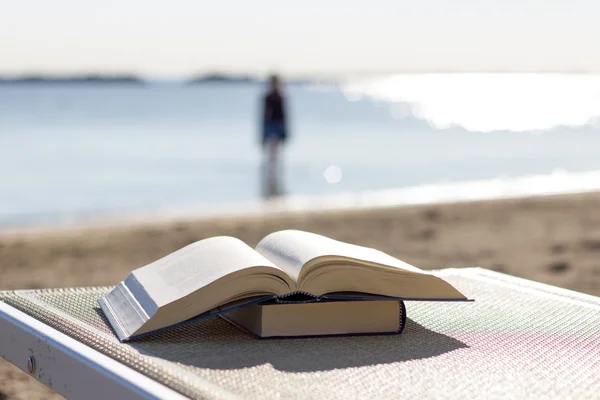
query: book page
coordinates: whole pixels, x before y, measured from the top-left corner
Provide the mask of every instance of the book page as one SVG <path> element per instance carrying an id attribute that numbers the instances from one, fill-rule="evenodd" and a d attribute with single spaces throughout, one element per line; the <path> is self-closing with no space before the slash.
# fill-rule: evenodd
<path id="1" fill-rule="evenodd" d="M 316 234 L 297 230 L 286 230 L 273 233 L 264 238 L 256 247 L 256 251 L 281 268 L 297 282 L 303 266 L 312 260 L 319 257 L 335 257 L 352 258 L 363 262 L 380 264 L 401 269 L 405 271 L 425 274 L 422 270 L 377 250 L 347 243 Z"/>
<path id="2" fill-rule="evenodd" d="M 245 243 L 233 237 L 215 237 L 196 242 L 146 266 L 135 270 L 131 274 L 148 294 L 159 308 L 194 292 L 228 275 L 251 267 L 262 266 L 268 267 L 281 271 L 281 269 L 259 254 Z M 277 275 L 283 275 L 280 271 Z"/>
<path id="3" fill-rule="evenodd" d="M 447 282 L 431 274 L 375 249 L 354 245 L 311 233 L 292 230 L 287 230 L 273 233 L 264 238 L 256 247 L 257 251 L 282 269 L 295 280 L 298 289 L 317 296 L 333 293 L 352 292 L 398 298 L 409 299 L 447 299 L 466 300 L 465 296 Z"/>

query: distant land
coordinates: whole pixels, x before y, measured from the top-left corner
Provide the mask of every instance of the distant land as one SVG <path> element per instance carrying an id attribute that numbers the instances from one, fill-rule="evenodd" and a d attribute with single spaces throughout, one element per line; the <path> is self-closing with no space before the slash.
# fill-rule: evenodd
<path id="1" fill-rule="evenodd" d="M 202 74 L 187 80 L 188 84 L 220 83 L 233 83 L 237 84 L 242 83 L 251 83 L 255 84 L 260 83 L 265 83 L 266 79 L 248 75 L 234 75 L 219 73 L 211 73 L 207 74 Z M 286 79 L 283 77 L 286 84 L 309 84 L 314 82 L 312 79 Z"/>
<path id="2" fill-rule="evenodd" d="M 255 83 L 262 82 L 262 80 L 252 76 L 248 75 L 233 75 L 217 73 L 211 73 L 207 74 L 202 74 L 191 78 L 187 80 L 187 83 L 192 84 L 215 83 Z"/>
<path id="3" fill-rule="evenodd" d="M 90 74 L 56 76 L 52 75 L 34 74 L 17 76 L 0 76 L 0 84 L 32 84 L 34 85 L 43 84 L 132 84 L 141 85 L 151 83 L 158 83 L 163 81 L 143 78 L 133 75 L 112 75 Z M 176 83 L 191 85 L 212 84 L 255 84 L 266 83 L 265 79 L 250 75 L 238 75 L 222 73 L 207 73 L 205 74 L 199 74 L 190 78 L 174 81 Z M 289 85 L 300 85 L 321 82 L 320 80 L 306 79 L 285 79 L 284 75 L 284 82 Z"/>
<path id="4" fill-rule="evenodd" d="M 144 84 L 145 80 L 132 75 L 88 75 L 66 76 L 34 75 L 23 75 L 25 76 L 9 77 L 0 77 L 0 84 L 72 84 L 70 83 L 77 84 L 87 83 L 96 84 L 114 83 L 125 84 Z"/>

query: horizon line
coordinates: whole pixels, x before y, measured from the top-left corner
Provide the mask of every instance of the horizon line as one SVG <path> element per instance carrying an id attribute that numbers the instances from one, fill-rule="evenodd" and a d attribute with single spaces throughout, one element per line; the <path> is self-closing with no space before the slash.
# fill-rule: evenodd
<path id="1" fill-rule="evenodd" d="M 47 78 L 74 78 L 97 77 L 128 77 L 143 80 L 189 80 L 215 76 L 230 78 L 247 78 L 260 80 L 266 78 L 270 73 L 246 71 L 216 70 L 209 70 L 180 74 L 151 74 L 136 72 L 97 71 L 91 70 L 78 70 L 59 72 L 25 70 L 16 72 L 12 71 L 0 72 L 0 79 Z M 438 74 L 568 74 L 600 74 L 600 70 L 587 69 L 575 70 L 507 70 L 497 69 L 493 70 L 441 69 L 407 70 L 366 70 L 344 71 L 324 71 L 280 72 L 278 74 L 285 77 L 292 77 L 292 79 L 325 79 L 362 76 Z"/>

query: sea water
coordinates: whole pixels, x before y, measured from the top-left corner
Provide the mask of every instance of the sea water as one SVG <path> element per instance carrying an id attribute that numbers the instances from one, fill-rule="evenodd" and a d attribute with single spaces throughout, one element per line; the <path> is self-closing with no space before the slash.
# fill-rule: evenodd
<path id="1" fill-rule="evenodd" d="M 558 172 L 574 174 L 600 170 L 600 74 L 405 74 L 366 79 L 355 79 L 336 84 L 286 86 L 290 137 L 282 157 L 286 192 L 292 196 L 338 196 L 344 193 L 390 193 L 390 188 L 432 187 L 449 188 L 448 184 L 475 181 L 499 182 L 530 175 L 553 176 Z M 0 86 L 0 227 L 50 223 L 108 213 L 150 212 L 167 208 L 200 208 L 209 204 L 259 203 L 262 153 L 259 141 L 261 100 L 265 87 L 255 83 L 210 83 L 191 85 L 173 82 L 156 82 L 143 85 L 107 84 L 7 84 Z"/>

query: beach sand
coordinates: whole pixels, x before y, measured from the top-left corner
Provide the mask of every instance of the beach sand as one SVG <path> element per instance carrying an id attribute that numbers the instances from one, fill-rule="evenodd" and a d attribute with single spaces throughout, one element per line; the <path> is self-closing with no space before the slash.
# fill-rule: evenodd
<path id="1" fill-rule="evenodd" d="M 539 197 L 523 199 L 350 211 L 281 213 L 232 219 L 225 218 L 155 224 L 78 229 L 22 234 L 16 233 L 0 235 L 0 290 L 55 287 L 112 285 L 125 278 L 129 271 L 155 260 L 197 240 L 217 235 L 230 235 L 238 237 L 253 246 L 263 237 L 273 231 L 291 228 L 316 232 L 344 241 L 377 248 L 423 269 L 478 266 L 594 295 L 600 295 L 600 193 Z M 4 361 L 0 361 L 0 399 L 22 399 L 61 398 L 57 394 Z"/>

